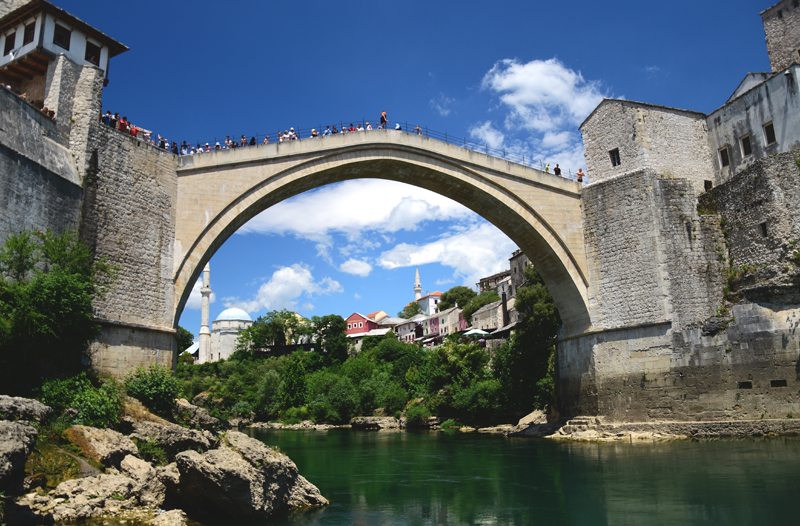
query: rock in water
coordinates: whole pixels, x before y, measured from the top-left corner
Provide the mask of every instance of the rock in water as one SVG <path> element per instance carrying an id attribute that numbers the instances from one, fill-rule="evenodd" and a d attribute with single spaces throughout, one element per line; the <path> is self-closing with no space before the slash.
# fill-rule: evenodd
<path id="1" fill-rule="evenodd" d="M 20 486 L 24 477 L 24 467 L 28 457 L 34 446 L 38 433 L 33 427 L 16 422 L 0 421 L 0 491 L 13 490 Z"/>
<path id="2" fill-rule="evenodd" d="M 328 501 L 322 496 L 317 488 L 298 473 L 296 465 L 286 456 L 239 432 L 229 432 L 221 442 L 219 448 L 202 454 L 195 451 L 182 452 L 175 457 L 180 476 L 180 499 L 193 506 L 244 518 L 264 518 L 279 512 L 302 507 L 327 505 Z"/>
<path id="3" fill-rule="evenodd" d="M 171 510 L 158 515 L 148 523 L 151 526 L 185 526 L 187 523 L 187 515 L 181 510 Z"/>
<path id="4" fill-rule="evenodd" d="M 0 395 L 0 419 L 13 420 L 27 420 L 42 421 L 48 417 L 52 412 L 51 408 L 35 400 L 23 398 Z"/>
<path id="5" fill-rule="evenodd" d="M 89 458 L 108 466 L 119 468 L 121 461 L 128 455 L 138 456 L 138 449 L 132 440 L 118 432 L 108 429 L 99 429 L 80 425 L 76 425 L 64 431 L 64 435 L 81 450 L 84 455 Z"/>

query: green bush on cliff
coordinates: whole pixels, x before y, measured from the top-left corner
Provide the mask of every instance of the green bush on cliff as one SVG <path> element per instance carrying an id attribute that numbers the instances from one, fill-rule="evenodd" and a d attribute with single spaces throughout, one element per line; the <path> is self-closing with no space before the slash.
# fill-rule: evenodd
<path id="1" fill-rule="evenodd" d="M 129 395 L 139 400 L 151 410 L 159 414 L 168 415 L 174 408 L 180 385 L 169 367 L 152 364 L 147 368 L 139 367 L 125 378 L 125 387 Z"/>
<path id="2" fill-rule="evenodd" d="M 124 390 L 122 385 L 114 379 L 95 380 L 101 384 L 96 388 L 85 373 L 81 373 L 73 377 L 65 379 L 57 379 L 45 381 L 37 392 L 37 398 L 43 403 L 53 408 L 56 417 L 53 426 L 68 427 L 73 424 L 79 424 L 103 428 L 115 426 L 119 421 L 124 395 Z M 68 408 L 74 409 L 77 413 L 71 417 L 61 414 Z"/>
<path id="3" fill-rule="evenodd" d="M 46 232 L 23 232 L 8 236 L 0 249 L 0 380 L 4 393 L 28 396 L 40 383 L 42 377 L 49 378 L 78 373 L 87 366 L 83 356 L 89 344 L 99 332 L 99 327 L 93 320 L 92 302 L 94 297 L 102 297 L 115 278 L 115 269 L 103 260 L 95 260 L 91 250 L 71 230 L 57 235 L 50 230 Z"/>

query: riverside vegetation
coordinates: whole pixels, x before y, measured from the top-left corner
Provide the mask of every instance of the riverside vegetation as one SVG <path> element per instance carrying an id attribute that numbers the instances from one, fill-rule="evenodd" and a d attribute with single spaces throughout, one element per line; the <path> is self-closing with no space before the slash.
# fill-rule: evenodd
<path id="1" fill-rule="evenodd" d="M 345 333 L 346 321 L 338 316 L 316 317 L 305 325 L 290 311 L 273 311 L 262 317 L 240 335 L 238 350 L 230 359 L 198 365 L 180 363 L 177 372 L 181 394 L 188 399 L 202 400 L 213 415 L 222 418 L 240 417 L 291 424 L 306 420 L 322 423 L 342 424 L 359 415 L 382 415 L 399 417 L 404 410 L 408 424 L 423 424 L 432 416 L 478 425 L 506 422 L 554 401 L 553 355 L 557 328 L 561 321 L 551 296 L 533 267 L 525 268 L 526 284 L 517 293 L 516 308 L 523 317 L 517 334 L 491 356 L 478 343 L 460 343 L 457 336 L 450 336 L 443 345 L 431 349 L 401 342 L 391 332 L 383 337 L 365 337 L 358 355 L 352 353 Z M 267 357 L 252 351 L 274 344 L 281 345 L 304 334 L 315 335 L 314 351 L 298 351 L 289 356 Z"/>

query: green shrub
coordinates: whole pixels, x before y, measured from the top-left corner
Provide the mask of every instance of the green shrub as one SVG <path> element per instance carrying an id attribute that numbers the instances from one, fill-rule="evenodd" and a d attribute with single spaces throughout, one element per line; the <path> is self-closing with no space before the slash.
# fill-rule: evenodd
<path id="1" fill-rule="evenodd" d="M 140 366 L 132 373 L 126 377 L 125 386 L 129 395 L 137 399 L 154 412 L 164 415 L 168 414 L 174 409 L 179 387 L 178 380 L 174 377 L 170 368 L 153 364 L 146 370 Z"/>
<path id="2" fill-rule="evenodd" d="M 136 444 L 140 457 L 144 460 L 152 463 L 158 466 L 165 465 L 169 462 L 166 452 L 158 443 L 150 439 L 146 440 L 136 440 Z"/>
<path id="3" fill-rule="evenodd" d="M 406 420 L 408 425 L 415 426 L 426 424 L 431 415 L 430 409 L 421 404 L 413 404 L 406 410 Z"/>
<path id="4" fill-rule="evenodd" d="M 79 392 L 75 397 L 72 406 L 78 413 L 74 419 L 75 423 L 93 427 L 104 428 L 112 427 L 119 423 L 119 419 L 122 407 L 123 391 L 121 386 L 114 380 L 105 382 L 99 389 L 90 387 Z"/>
<path id="5" fill-rule="evenodd" d="M 85 373 L 82 373 L 71 378 L 59 380 L 49 380 L 44 382 L 37 394 L 37 399 L 54 410 L 55 414 L 59 414 L 68 408 L 72 406 L 75 399 L 78 394 L 88 389 L 92 389 L 92 385 Z"/>
<path id="6" fill-rule="evenodd" d="M 249 418 L 251 413 L 253 412 L 253 406 L 248 401 L 240 400 L 230 409 L 229 414 L 232 416 L 238 416 L 246 418 Z"/>
<path id="7" fill-rule="evenodd" d="M 460 428 L 466 426 L 463 423 L 453 419 L 450 419 L 443 421 L 440 427 L 443 428 Z"/>

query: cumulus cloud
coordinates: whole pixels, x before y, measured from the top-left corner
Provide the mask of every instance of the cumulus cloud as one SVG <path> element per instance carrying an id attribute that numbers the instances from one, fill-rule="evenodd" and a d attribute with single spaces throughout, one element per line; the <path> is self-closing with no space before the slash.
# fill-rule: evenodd
<path id="1" fill-rule="evenodd" d="M 382 268 L 391 269 L 403 267 L 419 266 L 430 263 L 439 263 L 454 269 L 453 279 L 462 281 L 464 285 L 472 287 L 482 277 L 499 272 L 508 267 L 508 257 L 516 248 L 513 242 L 494 226 L 487 222 L 481 221 L 472 224 L 461 232 L 452 233 L 425 244 L 414 244 L 402 243 L 381 254 L 378 259 L 378 263 Z"/>
<path id="2" fill-rule="evenodd" d="M 268 281 L 260 286 L 254 297 L 248 300 L 241 300 L 237 298 L 225 298 L 224 305 L 228 308 L 234 307 L 242 309 L 250 313 L 255 313 L 261 310 L 270 310 L 283 309 L 296 310 L 299 298 L 304 297 L 342 292 L 343 288 L 340 283 L 328 277 L 316 282 L 310 267 L 301 263 L 297 263 L 288 267 L 282 267 L 276 270 Z M 314 306 L 308 303 L 303 305 L 304 310 L 312 310 Z"/>
<path id="3" fill-rule="evenodd" d="M 357 293 L 353 295 L 356 300 L 360 300 L 361 299 L 361 295 Z"/>
<path id="4" fill-rule="evenodd" d="M 339 270 L 343 272 L 363 277 L 367 277 L 371 272 L 373 267 L 369 263 L 351 258 L 340 265 Z"/>
<path id="5" fill-rule="evenodd" d="M 496 129 L 491 121 L 486 121 L 479 125 L 475 125 L 469 128 L 468 132 L 470 136 L 479 142 L 488 145 L 490 148 L 497 149 L 501 148 L 504 144 L 505 136 L 500 130 Z"/>
<path id="6" fill-rule="evenodd" d="M 495 149 L 501 148 L 546 163 L 560 163 L 564 169 L 574 171 L 585 165 L 580 134 L 577 128 L 604 97 L 599 82 L 587 80 L 577 71 L 571 69 L 557 59 L 553 58 L 546 60 L 535 60 L 524 63 L 516 59 L 505 59 L 498 62 L 487 72 L 482 81 L 481 88 L 498 96 L 503 114 L 501 125 L 489 120 L 475 125 L 470 129 L 470 135 L 477 140 L 482 140 Z"/>
<path id="7" fill-rule="evenodd" d="M 470 217 L 473 213 L 465 207 L 448 198 L 427 190 L 397 182 L 374 179 L 341 182 L 304 193 L 282 202 L 259 214 L 240 229 L 239 233 L 255 233 L 289 235 L 316 242 L 319 255 L 329 259 L 334 234 L 343 234 L 349 240 L 363 245 L 361 237 L 364 232 L 393 233 L 399 230 L 416 230 L 423 221 L 458 220 Z"/>
<path id="8" fill-rule="evenodd" d="M 190 295 L 185 306 L 186 309 L 195 310 L 200 310 L 202 307 L 202 297 L 201 293 L 202 283 L 202 274 L 196 281 L 190 293 Z M 208 301 L 213 304 L 216 300 L 216 296 L 213 290 Z"/>

